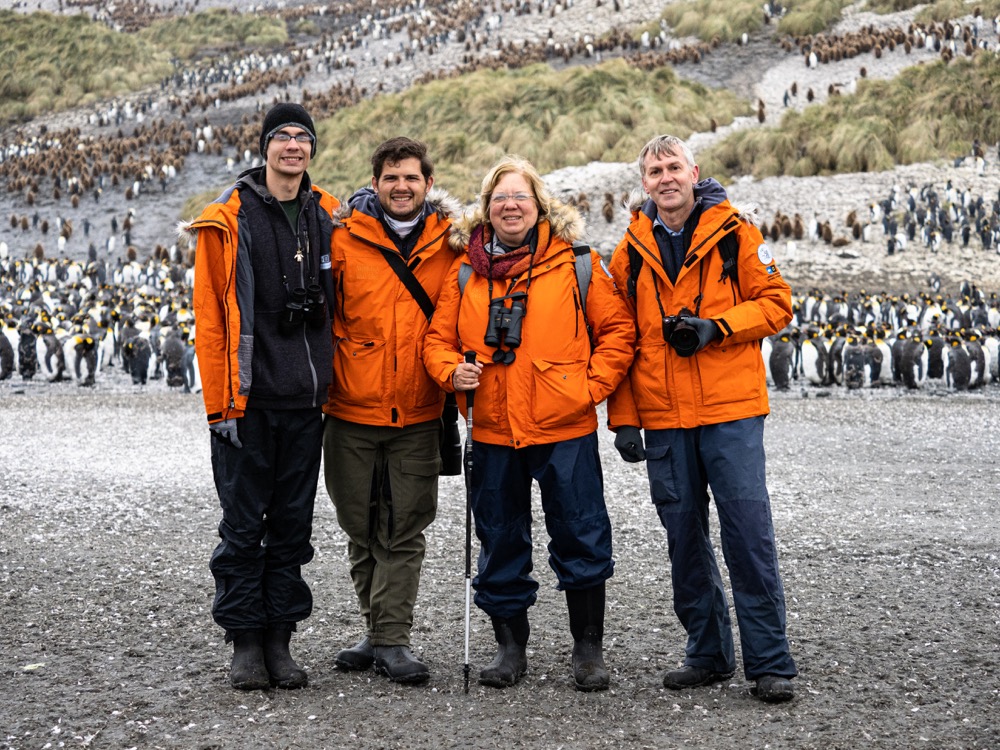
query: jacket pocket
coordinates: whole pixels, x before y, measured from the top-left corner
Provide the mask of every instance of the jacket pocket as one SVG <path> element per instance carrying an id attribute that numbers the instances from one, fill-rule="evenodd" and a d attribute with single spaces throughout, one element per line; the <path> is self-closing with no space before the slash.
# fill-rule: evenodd
<path id="1" fill-rule="evenodd" d="M 384 372 L 386 345 L 384 341 L 367 341 L 359 342 L 344 338 L 335 343 L 333 359 L 333 393 L 347 402 L 369 406 L 382 404 L 382 388 Z"/>
<path id="2" fill-rule="evenodd" d="M 634 399 L 640 413 L 667 411 L 673 409 L 667 373 L 665 344 L 654 346 L 641 346 L 637 348 L 632 371 L 632 383 Z"/>
<path id="3" fill-rule="evenodd" d="M 765 378 L 763 362 L 758 345 L 752 342 L 723 347 L 710 346 L 698 353 L 695 358 L 699 370 L 703 401 L 706 405 L 742 402 L 759 398 Z"/>
<path id="4" fill-rule="evenodd" d="M 533 360 L 533 381 L 532 404 L 535 424 L 540 428 L 554 427 L 572 423 L 584 416 L 593 406 L 587 380 L 587 362 L 583 360 L 555 361 L 548 360 Z"/>

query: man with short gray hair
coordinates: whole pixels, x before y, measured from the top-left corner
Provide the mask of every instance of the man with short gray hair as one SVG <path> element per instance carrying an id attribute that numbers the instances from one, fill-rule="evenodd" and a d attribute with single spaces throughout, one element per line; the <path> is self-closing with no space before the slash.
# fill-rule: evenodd
<path id="1" fill-rule="evenodd" d="M 792 318 L 790 287 L 783 280 L 769 248 L 748 213 L 741 213 L 729 203 L 723 187 L 713 179 L 699 180 L 699 170 L 689 146 L 677 137 L 666 135 L 649 140 L 638 157 L 645 197 L 637 194 L 628 231 L 614 251 L 610 268 L 637 325 L 638 351 L 630 372 L 608 402 L 609 427 L 616 432 L 615 445 L 626 462 L 646 461 L 653 503 L 667 532 L 675 610 L 688 635 L 684 666 L 667 672 L 663 684 L 670 689 L 689 689 L 729 679 L 737 668 L 727 599 L 709 533 L 709 486 L 715 501 L 741 636 L 744 672 L 762 701 L 777 702 L 793 698 L 792 679 L 797 673 L 785 633 L 786 615 L 764 469 L 763 427 L 769 408 L 760 340 L 784 328 Z"/>

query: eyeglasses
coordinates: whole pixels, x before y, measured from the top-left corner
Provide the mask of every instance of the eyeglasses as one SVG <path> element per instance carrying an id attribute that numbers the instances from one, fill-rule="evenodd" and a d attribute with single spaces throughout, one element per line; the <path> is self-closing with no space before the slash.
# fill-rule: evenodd
<path id="1" fill-rule="evenodd" d="M 287 143 L 294 139 L 297 143 L 304 144 L 313 142 L 313 137 L 307 133 L 300 133 L 293 136 L 293 135 L 284 132 L 275 133 L 272 139 L 280 143 Z"/>
<path id="2" fill-rule="evenodd" d="M 494 193 L 491 198 L 491 203 L 495 205 L 501 205 L 512 199 L 517 203 L 521 204 L 534 201 L 534 196 L 526 193 L 507 194 L 505 193 Z"/>

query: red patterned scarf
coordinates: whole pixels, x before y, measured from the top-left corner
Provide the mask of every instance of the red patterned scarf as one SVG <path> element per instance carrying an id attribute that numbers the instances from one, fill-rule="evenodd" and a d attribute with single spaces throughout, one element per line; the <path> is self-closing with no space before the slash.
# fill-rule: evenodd
<path id="1" fill-rule="evenodd" d="M 474 229 L 470 237 L 468 248 L 471 266 L 482 277 L 496 279 L 509 279 L 520 275 L 527 271 L 532 262 L 531 245 L 527 244 L 515 249 L 510 250 L 501 255 L 491 255 L 486 249 L 486 245 L 494 238 L 490 225 L 480 225 Z M 548 243 L 548 223 L 543 221 L 536 225 L 538 236 L 537 248 L 544 248 Z"/>

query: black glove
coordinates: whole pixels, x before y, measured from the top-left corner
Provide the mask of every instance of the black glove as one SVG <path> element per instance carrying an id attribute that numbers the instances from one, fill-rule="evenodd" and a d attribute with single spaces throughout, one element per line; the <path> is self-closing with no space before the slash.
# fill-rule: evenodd
<path id="1" fill-rule="evenodd" d="M 714 320 L 693 317 L 684 319 L 684 323 L 692 327 L 696 332 L 698 336 L 698 344 L 693 353 L 697 353 L 714 341 L 722 337 L 722 331 Z"/>
<path id="2" fill-rule="evenodd" d="M 209 429 L 214 436 L 238 449 L 243 446 L 238 437 L 237 419 L 229 419 L 209 424 Z"/>
<path id="3" fill-rule="evenodd" d="M 614 444 L 621 456 L 626 462 L 633 463 L 640 462 L 645 460 L 645 455 L 642 435 L 639 428 L 634 426 L 622 426 L 617 429 Z"/>

